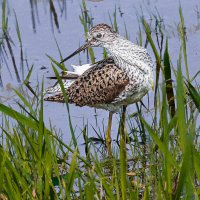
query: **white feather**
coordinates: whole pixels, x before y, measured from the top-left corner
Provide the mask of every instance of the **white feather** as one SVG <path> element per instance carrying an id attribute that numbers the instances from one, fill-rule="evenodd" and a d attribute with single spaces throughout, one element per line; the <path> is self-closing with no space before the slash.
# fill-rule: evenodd
<path id="1" fill-rule="evenodd" d="M 71 65 L 74 71 L 74 74 L 76 74 L 80 76 L 81 75 L 87 70 L 91 68 L 93 66 L 90 64 L 85 64 L 80 66 L 76 65 Z"/>
<path id="2" fill-rule="evenodd" d="M 79 66 L 75 65 L 71 65 L 74 71 L 67 71 L 67 74 L 72 74 L 80 76 L 81 75 L 87 70 L 93 66 L 90 64 L 86 64 Z M 61 92 L 62 92 L 60 86 L 58 82 L 54 87 L 50 87 L 46 89 L 45 88 L 44 94 L 52 94 L 50 95 L 55 94 Z M 66 89 L 71 86 L 71 84 L 75 81 L 73 80 L 62 80 L 65 90 Z"/>

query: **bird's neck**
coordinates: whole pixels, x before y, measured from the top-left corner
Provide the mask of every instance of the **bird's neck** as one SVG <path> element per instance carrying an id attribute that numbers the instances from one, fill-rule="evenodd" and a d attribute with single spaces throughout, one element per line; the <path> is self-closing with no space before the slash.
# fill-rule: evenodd
<path id="1" fill-rule="evenodd" d="M 105 44 L 105 46 L 104 46 L 108 51 L 110 55 L 114 58 L 115 62 L 121 69 L 125 71 L 128 70 L 127 67 L 128 66 L 137 68 L 143 72 L 143 73 L 147 74 L 151 73 L 151 68 L 152 62 L 149 55 L 147 53 L 145 49 L 129 41 L 122 37 L 117 37 L 117 39 L 116 40 L 109 44 Z"/>

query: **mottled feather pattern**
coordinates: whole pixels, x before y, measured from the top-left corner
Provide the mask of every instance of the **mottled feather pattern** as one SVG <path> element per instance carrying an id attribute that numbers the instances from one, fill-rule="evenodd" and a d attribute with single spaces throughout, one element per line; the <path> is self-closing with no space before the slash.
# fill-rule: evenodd
<path id="1" fill-rule="evenodd" d="M 80 106 L 89 105 L 93 105 L 101 103 L 110 103 L 122 92 L 129 81 L 127 76 L 115 65 L 111 64 L 108 64 L 101 68 L 99 68 L 95 70 L 93 70 L 88 73 L 84 74 L 69 87 L 67 91 L 69 98 L 70 101 L 75 104 Z"/>
<path id="2" fill-rule="evenodd" d="M 84 73 L 86 75 L 90 72 L 90 68 L 92 68 L 92 70 L 94 70 L 98 68 L 102 68 L 104 66 L 108 64 L 114 64 L 114 60 L 110 57 L 106 58 L 108 59 L 104 59 L 97 62 L 93 64 L 86 64 L 81 66 L 77 66 L 73 65 L 72 66 L 74 70 L 73 72 L 71 71 L 66 71 L 61 73 L 60 77 L 62 80 L 63 85 L 66 90 L 78 77 Z M 45 88 L 44 94 L 50 94 L 61 93 L 62 91 L 60 87 L 60 85 L 57 80 L 57 82 L 54 85 L 46 89 Z M 47 78 L 51 79 L 57 79 L 57 77 L 55 76 L 52 76 Z M 47 98 L 44 99 L 47 100 Z"/>
<path id="3" fill-rule="evenodd" d="M 96 65 L 99 67 L 97 68 L 91 68 L 93 69 L 86 72 L 75 81 L 71 84 L 71 85 L 66 91 L 69 99 L 69 103 L 75 103 L 76 105 L 83 106 L 88 105 L 93 106 L 96 104 L 104 103 L 107 104 L 112 102 L 124 89 L 129 82 L 128 76 L 124 74 L 123 71 L 113 64 L 108 64 L 104 65 L 100 64 L 103 66 Z M 59 94 L 45 98 L 46 101 L 49 101 L 64 102 L 64 99 L 62 93 L 59 93 Z"/>

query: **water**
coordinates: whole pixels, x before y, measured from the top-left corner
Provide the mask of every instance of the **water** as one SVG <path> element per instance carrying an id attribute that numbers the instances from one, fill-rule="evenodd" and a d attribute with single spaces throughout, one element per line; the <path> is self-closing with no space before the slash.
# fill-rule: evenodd
<path id="1" fill-rule="evenodd" d="M 76 49 L 80 44 L 84 43 L 84 32 L 79 17 L 81 14 L 81 0 L 72 1 L 52 1 L 55 8 L 55 12 L 50 11 L 50 1 L 44 0 L 33 1 L 19 0 L 18 1 L 8 0 L 10 13 L 9 18 L 9 30 L 12 40 L 15 44 L 13 48 L 17 66 L 20 70 L 20 48 L 15 28 L 15 19 L 13 13 L 13 9 L 15 10 L 20 28 L 23 47 L 23 51 L 29 67 L 33 65 L 34 67 L 32 75 L 30 79 L 33 88 L 44 78 L 45 87 L 52 85 L 52 81 L 45 78 L 53 74 L 51 64 L 46 54 L 51 56 L 58 61 L 60 60 L 55 40 L 56 39 L 64 57 L 67 56 Z M 188 61 L 190 68 L 190 75 L 192 78 L 200 68 L 200 15 L 200 2 L 197 0 L 185 1 L 187 0 L 177 1 L 167 0 L 164 4 L 162 0 L 144 0 L 124 1 L 120 0 L 98 1 L 86 1 L 87 7 L 90 13 L 94 19 L 92 24 L 106 23 L 110 24 L 109 13 L 113 21 L 113 13 L 116 6 L 118 28 L 121 35 L 125 35 L 124 21 L 126 25 L 130 40 L 138 42 L 138 20 L 137 16 L 141 16 L 142 12 L 147 19 L 158 11 L 160 15 L 164 20 L 165 25 L 169 38 L 169 50 L 173 63 L 175 63 L 179 53 L 180 43 L 178 36 L 177 27 L 179 20 L 179 16 L 178 12 L 179 6 L 179 2 L 181 2 L 187 33 L 187 40 Z M 89 127 L 88 136 L 96 136 L 93 127 L 103 133 L 103 125 L 107 123 L 108 112 L 101 110 L 96 111 L 92 108 L 84 107 L 82 108 L 71 105 L 70 108 L 73 125 L 76 130 L 76 135 L 80 138 L 79 143 L 83 142 L 81 135 L 81 131 L 87 122 Z M 69 130 L 66 108 L 63 104 L 51 103 L 45 102 L 44 106 L 45 118 L 47 124 L 50 120 L 57 130 L 61 129 L 63 133 L 63 139 L 67 144 L 71 138 Z M 17 82 L 13 68 L 11 67 L 12 79 L 10 76 L 4 62 L 1 70 L 3 82 L 3 87 L 1 90 L 1 101 L 14 105 L 13 98 L 13 93 L 10 87 L 17 88 L 21 84 Z M 88 63 L 86 54 L 82 53 L 80 56 L 76 56 L 66 62 L 67 67 L 71 69 L 70 64 Z M 114 115 L 112 135 L 115 140 L 117 132 L 119 115 Z M 102 59 L 102 48 L 95 48 L 96 61 Z M 150 92 L 150 99 L 151 107 L 153 110 L 153 92 Z M 132 113 L 136 110 L 134 105 L 128 108 L 128 113 Z M 6 60 L 9 66 L 12 66 L 11 58 L 8 56 Z M 25 76 L 28 71 L 25 64 Z M 147 95 L 143 100 L 147 103 Z M 150 54 L 153 56 L 153 54 L 148 46 Z M 55 21 L 57 16 L 58 23 Z"/>

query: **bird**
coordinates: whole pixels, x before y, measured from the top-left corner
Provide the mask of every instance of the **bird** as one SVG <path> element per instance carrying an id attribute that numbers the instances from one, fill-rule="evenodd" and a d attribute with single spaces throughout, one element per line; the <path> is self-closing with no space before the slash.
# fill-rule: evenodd
<path id="1" fill-rule="evenodd" d="M 106 146 L 108 150 L 108 154 L 111 154 L 111 129 L 113 113 L 119 112 L 122 108 L 122 127 L 125 128 L 125 117 L 126 107 L 141 100 L 153 86 L 154 82 L 153 75 L 153 61 L 146 49 L 128 40 L 116 32 L 108 25 L 104 23 L 94 25 L 88 32 L 86 42 L 71 54 L 59 63 L 63 63 L 82 51 L 90 47 L 104 47 L 108 53 L 109 57 L 92 64 L 87 64 L 80 66 L 72 66 L 75 70 L 72 72 L 68 71 L 62 77 L 64 80 L 63 84 L 68 98 L 68 103 L 74 104 L 78 106 L 88 106 L 96 108 L 108 110 L 109 112 L 108 124 L 106 134 Z M 45 101 L 49 101 L 63 103 L 65 103 L 64 96 L 58 83 L 52 87 L 46 89 L 46 93 L 50 95 L 44 98 Z"/>

